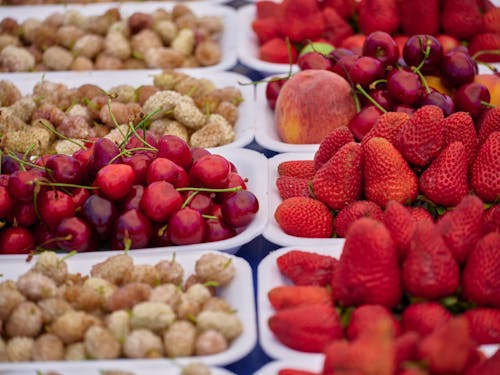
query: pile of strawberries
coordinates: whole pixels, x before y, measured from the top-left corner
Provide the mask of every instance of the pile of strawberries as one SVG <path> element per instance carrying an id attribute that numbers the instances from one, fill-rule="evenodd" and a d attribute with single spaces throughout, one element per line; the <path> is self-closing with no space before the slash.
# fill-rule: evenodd
<path id="1" fill-rule="evenodd" d="M 438 224 L 424 218 L 412 222 L 403 206 L 393 201 L 390 213 L 384 213 L 384 223 L 368 218 L 357 219 L 348 230 L 342 254 L 339 260 L 327 255 L 301 250 L 293 250 L 277 257 L 277 265 L 280 273 L 291 281 L 290 285 L 277 286 L 268 292 L 268 298 L 275 311 L 268 321 L 269 328 L 281 343 L 297 351 L 325 353 L 325 359 L 322 374 L 394 375 L 459 374 L 497 374 L 500 367 L 500 350 L 487 361 L 477 345 L 500 343 L 500 226 L 483 233 L 477 217 L 483 214 L 481 201 L 476 196 L 468 196 Z M 313 375 L 310 372 L 289 369 L 280 371 L 280 375 Z"/>
<path id="2" fill-rule="evenodd" d="M 418 34 L 445 35 L 468 43 L 471 56 L 479 51 L 500 50 L 500 8 L 496 8 L 489 0 L 363 0 L 359 2 L 352 0 L 285 0 L 279 3 L 268 0 L 259 0 L 256 5 L 256 17 L 252 23 L 252 28 L 256 35 L 260 46 L 259 57 L 265 61 L 277 63 L 288 63 L 290 59 L 286 38 L 291 42 L 291 58 L 294 63 L 301 46 L 310 41 L 326 41 L 337 47 L 349 48 L 360 44 L 364 36 L 376 31 L 384 31 L 392 35 L 404 35 L 409 36 Z M 484 54 L 477 59 L 491 62 L 500 61 L 500 55 Z"/>
<path id="3" fill-rule="evenodd" d="M 432 104 L 420 108 L 411 115 L 399 112 L 387 112 L 380 117 L 370 131 L 357 144 L 348 128 L 342 127 L 335 129 L 323 140 L 314 156 L 314 160 L 291 160 L 282 162 L 278 167 L 277 189 L 283 200 L 277 207 L 274 213 L 275 220 L 285 233 L 298 237 L 317 238 L 344 237 L 350 225 L 359 217 L 370 217 L 379 221 L 386 221 L 387 212 L 394 210 L 392 201 L 405 205 L 405 215 L 409 218 L 425 217 L 436 220 L 445 213 L 439 221 L 443 222 L 446 216 L 455 215 L 457 210 L 452 210 L 467 196 L 472 193 L 480 203 L 480 212 L 476 218 L 480 230 L 482 225 L 500 228 L 500 114 L 500 107 L 489 109 L 476 125 L 468 113 L 457 112 L 445 117 L 441 109 Z"/>

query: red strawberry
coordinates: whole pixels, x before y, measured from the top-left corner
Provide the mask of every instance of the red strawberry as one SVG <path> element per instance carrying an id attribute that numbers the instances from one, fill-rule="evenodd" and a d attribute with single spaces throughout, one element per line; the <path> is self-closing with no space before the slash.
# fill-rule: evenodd
<path id="1" fill-rule="evenodd" d="M 259 50 L 259 58 L 264 61 L 268 62 L 288 64 L 289 63 L 295 63 L 297 59 L 297 51 L 294 46 L 288 43 L 282 38 L 273 38 L 262 45 Z"/>
<path id="2" fill-rule="evenodd" d="M 489 344 L 500 344 L 500 310 L 493 308 L 476 308 L 465 311 L 464 316 L 468 319 L 470 333 L 472 337 L 478 345 Z"/>
<path id="3" fill-rule="evenodd" d="M 389 201 L 386 206 L 383 216 L 383 222 L 389 231 L 392 238 L 397 248 L 400 260 L 404 260 L 407 254 L 416 226 L 416 221 L 411 215 L 409 210 L 398 202 L 394 201 Z"/>
<path id="4" fill-rule="evenodd" d="M 380 137 L 385 138 L 394 145 L 395 145 L 397 135 L 402 127 L 410 118 L 408 114 L 404 112 L 386 112 L 380 116 L 373 126 L 363 138 L 362 140 L 362 144 L 366 143 L 370 139 L 376 137 Z"/>
<path id="5" fill-rule="evenodd" d="M 444 242 L 437 228 L 434 224 L 421 222 L 417 224 L 406 259 L 403 264 L 402 273 L 403 286 L 406 291 L 413 296 L 430 299 L 436 299 L 453 294 L 457 289 L 459 285 L 459 269 L 457 264 L 450 251 Z"/>
<path id="6" fill-rule="evenodd" d="M 479 131 L 479 144 L 481 145 L 485 142 L 489 135 L 495 131 L 500 131 L 500 107 L 494 107 L 496 108 L 489 109 L 484 116 Z"/>
<path id="7" fill-rule="evenodd" d="M 378 221 L 382 221 L 383 213 L 380 207 L 376 204 L 374 202 L 361 200 L 362 201 L 356 201 L 342 208 L 336 217 L 335 222 L 335 231 L 338 237 L 345 237 L 348 229 L 355 221 L 362 217 L 369 217 L 373 219 Z"/>
<path id="8" fill-rule="evenodd" d="M 434 221 L 433 217 L 429 211 L 428 211 L 424 208 L 420 206 L 416 206 L 412 207 L 408 207 L 408 211 L 409 211 L 413 219 L 417 222 L 423 221 L 433 223 Z"/>
<path id="9" fill-rule="evenodd" d="M 334 8 L 326 7 L 322 12 L 325 28 L 324 32 L 322 33 L 322 37 L 335 46 L 339 46 L 342 41 L 346 38 L 354 34 L 354 32 L 350 24 L 343 18 L 337 12 Z"/>
<path id="10" fill-rule="evenodd" d="M 330 208 L 338 210 L 350 203 L 359 199 L 362 187 L 362 154 L 361 147 L 353 141 L 341 147 L 338 152 L 317 171 L 312 180 L 312 190 L 315 197 L 326 204 Z"/>
<path id="11" fill-rule="evenodd" d="M 454 210 L 449 211 L 444 214 L 438 222 L 437 226 L 447 246 L 452 253 L 456 261 L 460 264 L 464 263 L 468 255 L 482 236 L 484 223 L 484 213 L 483 202 L 477 196 L 469 195 L 464 198 L 457 206 Z"/>
<path id="12" fill-rule="evenodd" d="M 443 123 L 444 131 L 444 144 L 448 145 L 456 141 L 461 141 L 466 150 L 468 165 L 471 165 L 476 156 L 478 147 L 477 137 L 473 120 L 469 113 L 465 112 L 455 112 L 444 119 Z"/>
<path id="13" fill-rule="evenodd" d="M 403 125 L 397 136 L 397 146 L 404 158 L 413 165 L 422 167 L 428 165 L 433 158 L 437 156 L 444 143 L 443 120 L 443 111 L 438 107 L 434 105 L 425 105 L 414 112 L 410 120 Z"/>
<path id="14" fill-rule="evenodd" d="M 500 367 L 500 349 L 498 349 L 493 356 L 485 360 L 478 363 L 467 371 L 466 375 L 494 375 L 498 374 L 498 370 Z"/>
<path id="15" fill-rule="evenodd" d="M 293 197 L 285 200 L 279 204 L 274 213 L 274 218 L 284 232 L 292 236 L 314 238 L 328 238 L 332 236 L 334 228 L 334 221 L 333 216 L 327 206 L 321 201 L 306 197 Z"/>
<path id="16" fill-rule="evenodd" d="M 347 340 L 354 340 L 367 332 L 370 332 L 381 319 L 388 319 L 392 324 L 393 337 L 399 336 L 401 332 L 401 327 L 398 320 L 395 317 L 386 307 L 379 305 L 374 305 L 366 304 L 368 305 L 363 305 L 357 308 L 351 313 L 346 331 Z"/>
<path id="17" fill-rule="evenodd" d="M 281 15 L 281 8 L 279 4 L 279 3 L 269 0 L 260 0 L 255 3 L 256 11 L 256 18 L 258 19 L 269 18 L 280 17 Z"/>
<path id="18" fill-rule="evenodd" d="M 315 372 L 314 372 L 303 370 L 289 368 L 285 368 L 278 371 L 278 375 L 319 375 Z"/>
<path id="19" fill-rule="evenodd" d="M 438 156 L 422 174 L 419 180 L 420 191 L 430 200 L 437 205 L 448 207 L 457 205 L 468 192 L 467 161 L 467 155 L 464 145 L 460 142 L 454 142 L 444 148 Z"/>
<path id="20" fill-rule="evenodd" d="M 268 292 L 268 298 L 272 306 L 277 310 L 303 305 L 322 304 L 332 305 L 333 300 L 332 299 L 331 294 L 325 287 L 308 285 L 306 286 L 288 285 L 276 286 Z"/>
<path id="21" fill-rule="evenodd" d="M 329 284 L 338 260 L 330 256 L 298 250 L 291 250 L 277 258 L 277 265 L 280 273 L 291 280 L 296 285 L 313 285 L 324 286 Z"/>
<path id="22" fill-rule="evenodd" d="M 342 255 L 336 268 L 332 280 L 332 294 L 335 300 L 345 306 L 368 304 L 379 304 L 391 308 L 399 304 L 401 297 L 401 282 L 396 249 L 388 231 L 382 223 L 369 218 L 361 218 L 351 225 L 347 233 Z"/>
<path id="23" fill-rule="evenodd" d="M 280 197 L 284 200 L 288 198 L 300 196 L 306 197 L 310 197 L 309 188 L 309 180 L 307 179 L 288 176 L 279 176 L 276 180 L 276 185 L 278 189 Z"/>
<path id="24" fill-rule="evenodd" d="M 458 39 L 468 39 L 481 32 L 482 32 L 484 26 L 483 22 L 483 18 L 477 5 L 475 0 L 445 0 L 443 9 L 441 15 L 441 23 L 445 34 L 448 34 Z"/>
<path id="25" fill-rule="evenodd" d="M 355 6 L 356 2 L 355 0 L 323 0 L 322 3 L 323 8 L 331 8 L 335 10 L 341 17 L 345 19 L 349 19 L 353 14 L 355 10 Z"/>
<path id="26" fill-rule="evenodd" d="M 280 163 L 277 168 L 278 174 L 280 176 L 289 176 L 299 178 L 310 179 L 315 175 L 314 160 L 288 160 Z"/>
<path id="27" fill-rule="evenodd" d="M 417 347 L 420 337 L 416 332 L 412 331 L 408 331 L 395 338 L 395 370 L 401 369 L 402 371 L 405 366 L 405 362 L 416 361 L 417 353 Z"/>
<path id="28" fill-rule="evenodd" d="M 358 5 L 358 24 L 362 32 L 367 35 L 375 31 L 384 31 L 390 34 L 394 32 L 398 29 L 400 23 L 400 19 L 396 2 L 396 0 L 362 0 Z"/>
<path id="29" fill-rule="evenodd" d="M 256 34 L 260 45 L 266 43 L 266 42 L 275 38 L 281 37 L 279 20 L 275 18 L 269 17 L 268 18 L 256 19 L 252 21 L 251 25 L 252 29 Z"/>
<path id="30" fill-rule="evenodd" d="M 387 140 L 383 138 L 375 137 L 366 142 L 363 146 L 363 153 L 364 163 L 363 167 L 364 177 L 364 188 L 366 199 L 373 201 L 384 208 L 388 201 L 394 200 L 403 204 L 407 204 L 416 199 L 418 192 L 418 181 L 416 176 L 397 149 Z"/>
<path id="31" fill-rule="evenodd" d="M 466 318 L 462 317 L 457 317 L 450 320 L 425 337 L 420 343 L 418 349 L 418 355 L 420 359 L 428 364 L 429 371 L 434 374 L 460 374 L 465 368 L 470 351 L 474 346 L 468 331 L 468 324 Z"/>
<path id="32" fill-rule="evenodd" d="M 319 170 L 323 164 L 327 162 L 341 147 L 350 142 L 354 142 L 354 138 L 350 130 L 346 126 L 342 126 L 337 128 L 332 131 L 324 138 L 314 156 L 314 162 L 315 170 Z"/>
<path id="33" fill-rule="evenodd" d="M 281 25 L 281 32 L 293 42 L 301 42 L 305 40 L 313 40 L 320 37 L 322 32 L 324 31 L 324 21 L 320 11 L 318 2 L 315 0 L 283 0 L 281 7 L 283 14 Z"/>
<path id="34" fill-rule="evenodd" d="M 465 299 L 486 306 L 492 306 L 500 309 L 500 274 L 498 271 L 500 267 L 500 233 L 496 232 L 491 232 L 484 236 L 477 244 L 468 257 L 462 275 L 462 293 Z"/>
<path id="35" fill-rule="evenodd" d="M 398 0 L 401 22 L 401 28 L 404 34 L 410 35 L 423 34 L 427 34 L 434 35 L 438 34 L 440 24 L 439 15 L 440 13 L 438 0 Z"/>
<path id="36" fill-rule="evenodd" d="M 499 34 L 500 32 L 500 8 L 496 7 L 493 7 L 485 13 L 483 17 L 484 23 L 484 31 L 487 32 L 495 33 Z"/>
<path id="37" fill-rule="evenodd" d="M 494 205 L 487 210 L 485 211 L 484 222 L 484 234 L 491 232 L 500 232 L 500 205 Z"/>
<path id="38" fill-rule="evenodd" d="M 342 338 L 343 334 L 338 314 L 334 307 L 324 304 L 317 304 L 315 305 L 307 305 L 288 308 L 279 311 L 269 318 L 268 323 L 270 329 L 279 341 L 290 348 L 300 351 L 307 352 L 322 352 L 328 343 L 334 340 Z"/>
<path id="39" fill-rule="evenodd" d="M 452 318 L 452 314 L 438 302 L 428 302 L 414 303 L 405 308 L 402 314 L 401 319 L 402 327 L 405 332 L 413 331 L 418 333 L 422 338 L 429 334 Z"/>
<path id="40" fill-rule="evenodd" d="M 478 61 L 487 62 L 500 62 L 500 55 L 493 53 L 484 53 L 478 54 L 478 52 L 483 51 L 498 51 L 500 48 L 500 34 L 496 33 L 489 32 L 475 35 L 472 39 L 469 45 L 469 52 L 473 57 L 475 54 Z"/>
<path id="41" fill-rule="evenodd" d="M 473 191 L 485 202 L 494 202 L 499 198 L 500 194 L 500 131 L 492 132 L 480 148 L 477 156 L 472 166 L 472 172 L 471 183 Z"/>

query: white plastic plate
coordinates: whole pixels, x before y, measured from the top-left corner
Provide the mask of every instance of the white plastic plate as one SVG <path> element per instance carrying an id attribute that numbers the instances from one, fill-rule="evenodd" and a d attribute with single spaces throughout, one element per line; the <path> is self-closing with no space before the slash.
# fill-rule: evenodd
<path id="1" fill-rule="evenodd" d="M 85 83 L 95 84 L 104 89 L 109 89 L 117 85 L 126 84 L 136 87 L 147 84 L 153 84 L 153 76 L 161 73 L 161 70 L 135 70 L 125 71 L 120 71 L 63 72 L 29 73 L 6 73 L 0 74 L 0 80 L 7 80 L 12 82 L 18 87 L 22 94 L 32 94 L 34 86 L 42 80 L 64 83 L 70 88 L 77 87 Z M 239 116 L 234 128 L 236 134 L 234 141 L 228 144 L 211 150 L 217 150 L 229 147 L 244 147 L 253 141 L 255 130 L 255 110 L 254 91 L 252 85 L 243 85 L 239 84 L 250 82 L 248 78 L 240 74 L 232 72 L 208 72 L 201 70 L 194 70 L 178 69 L 193 77 L 210 79 L 218 89 L 229 86 L 238 87 L 244 100 L 238 107 Z"/>
<path id="2" fill-rule="evenodd" d="M 313 160 L 315 153 L 283 153 L 270 158 L 268 161 L 269 170 L 268 181 L 269 185 L 268 189 L 269 203 L 269 219 L 265 229 L 262 235 L 269 241 L 281 246 L 337 246 L 337 244 L 343 244 L 344 238 L 309 238 L 293 236 L 285 233 L 278 224 L 274 218 L 275 210 L 282 201 L 276 186 L 276 180 L 278 176 L 277 166 L 282 162 L 292 160 Z"/>
<path id="3" fill-rule="evenodd" d="M 320 353 L 308 353 L 299 351 L 289 348 L 277 340 L 274 335 L 268 327 L 268 319 L 276 312 L 268 300 L 267 294 L 272 288 L 282 285 L 289 285 L 290 281 L 285 277 L 281 275 L 276 263 L 277 258 L 291 250 L 299 250 L 325 254 L 339 258 L 342 250 L 342 243 L 336 243 L 329 246 L 293 246 L 281 248 L 268 254 L 259 264 L 257 278 L 257 295 L 258 317 L 259 341 L 261 346 L 266 354 L 272 358 L 279 359 L 295 359 L 299 362 L 317 364 L 323 362 L 324 355 Z"/>
<path id="4" fill-rule="evenodd" d="M 136 12 L 150 13 L 160 8 L 168 10 L 172 9 L 176 2 L 144 1 L 146 2 L 126 2 L 83 4 L 39 5 L 24 6 L 20 7 L 16 6 L 2 6 L 1 18 L 11 17 L 19 22 L 32 17 L 41 20 L 56 12 L 61 13 L 71 9 L 76 10 L 84 15 L 100 15 L 112 8 L 119 8 L 121 16 L 126 18 Z M 196 16 L 220 16 L 223 22 L 224 28 L 219 40 L 222 52 L 222 58 L 219 63 L 211 66 L 190 69 L 188 70 L 219 71 L 228 70 L 236 64 L 237 60 L 236 48 L 237 38 L 236 32 L 237 26 L 236 22 L 237 18 L 236 11 L 230 7 L 223 5 L 211 3 L 208 1 L 195 1 L 184 3 L 194 12 Z"/>
<path id="5" fill-rule="evenodd" d="M 243 324 L 243 333 L 233 341 L 226 351 L 215 355 L 186 357 L 176 358 L 174 363 L 169 359 L 131 359 L 88 361 L 75 362 L 71 361 L 0 363 L 0 374 L 4 371 L 14 371 L 55 370 L 60 371 L 81 370 L 87 370 L 87 366 L 94 371 L 117 366 L 122 369 L 141 369 L 154 366 L 158 369 L 164 366 L 172 366 L 176 363 L 185 364 L 195 361 L 200 361 L 211 366 L 223 366 L 239 360 L 252 350 L 256 343 L 256 321 L 251 267 L 245 259 L 228 254 L 224 254 L 231 258 L 236 270 L 234 279 L 229 285 L 218 290 L 218 295 L 236 309 L 237 313 Z M 185 252 L 169 249 L 160 253 L 150 254 L 143 252 L 128 252 L 134 259 L 134 264 L 155 264 L 161 260 L 170 260 L 175 252 L 177 262 L 184 266 L 185 278 L 193 273 L 196 260 L 207 252 Z M 0 263 L 0 274 L 4 274 L 1 281 L 10 279 L 16 280 L 33 266 L 35 259 L 27 264 L 25 256 L 16 255 L 3 257 Z M 104 253 L 92 253 L 78 254 L 66 260 L 69 272 L 79 272 L 87 276 L 93 264 L 103 261 L 112 254 Z M 147 371 L 142 374 L 151 374 Z"/>

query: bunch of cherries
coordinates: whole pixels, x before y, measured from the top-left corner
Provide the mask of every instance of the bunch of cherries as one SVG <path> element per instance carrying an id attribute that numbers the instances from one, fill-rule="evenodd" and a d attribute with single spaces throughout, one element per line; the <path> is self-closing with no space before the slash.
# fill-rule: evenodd
<path id="1" fill-rule="evenodd" d="M 190 148 L 185 141 L 175 135 L 164 135 L 158 141 L 147 131 L 134 131 L 119 145 L 104 137 L 87 143 L 72 155 L 59 154 L 42 156 L 33 161 L 29 157 L 11 152 L 3 154 L 1 159 L 0 194 L 0 254 L 22 254 L 49 249 L 83 252 L 106 248 L 125 249 L 192 244 L 223 240 L 237 235 L 254 219 L 259 207 L 257 197 L 246 189 L 245 180 L 229 160 L 202 148 Z"/>
<path id="2" fill-rule="evenodd" d="M 478 119 L 483 110 L 489 106 L 490 94 L 486 86 L 473 82 L 478 70 L 477 62 L 471 57 L 466 46 L 456 46 L 445 53 L 439 40 L 431 35 L 416 35 L 409 37 L 402 49 L 402 57 L 397 42 L 387 33 L 377 30 L 366 37 L 360 54 L 346 48 L 335 48 L 327 55 L 313 50 L 300 56 L 297 63 L 300 70 L 313 69 L 330 70 L 344 77 L 353 86 L 358 113 L 350 122 L 349 127 L 354 135 L 360 141 L 382 113 L 389 111 L 403 111 L 409 113 L 422 106 L 432 104 L 440 107 L 446 116 L 456 111 L 469 112 L 474 119 Z M 266 88 L 266 96 L 269 107 L 274 109 L 281 88 L 289 77 L 268 80 Z M 429 75 L 438 77 L 453 97 L 430 87 L 426 79 Z"/>

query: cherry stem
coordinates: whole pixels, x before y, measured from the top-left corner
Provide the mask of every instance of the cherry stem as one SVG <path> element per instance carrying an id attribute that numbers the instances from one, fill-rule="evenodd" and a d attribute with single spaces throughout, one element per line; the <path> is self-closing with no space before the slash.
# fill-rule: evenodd
<path id="1" fill-rule="evenodd" d="M 384 108 L 368 94 L 364 88 L 358 83 L 357 85 L 356 83 L 356 89 L 360 92 L 377 108 L 384 113 L 385 113 L 388 111 Z"/>
<path id="2" fill-rule="evenodd" d="M 188 196 L 182 205 L 181 208 L 185 208 L 199 192 L 200 191 L 192 191 Z"/>
<path id="3" fill-rule="evenodd" d="M 500 55 L 500 49 L 496 49 L 494 50 L 482 50 L 475 53 L 472 57 L 473 60 L 475 60 L 480 56 L 485 54 L 489 54 Z"/>
<path id="4" fill-rule="evenodd" d="M 68 236 L 62 237 L 54 237 L 47 240 L 37 246 L 37 248 L 42 248 L 46 245 L 57 241 L 60 240 L 65 241 L 70 240 L 74 237 L 70 234 L 66 235 Z"/>
<path id="5" fill-rule="evenodd" d="M 429 94 L 431 92 L 430 87 L 429 87 L 425 78 L 419 69 L 413 68 L 412 69 L 419 77 L 421 81 L 425 88 L 427 94 Z"/>
<path id="6" fill-rule="evenodd" d="M 163 236 L 163 235 L 167 229 L 168 225 L 169 224 L 166 224 L 164 225 L 158 229 L 157 233 L 159 237 Z M 174 260 L 175 258 L 175 252 L 174 254 Z"/>
<path id="7" fill-rule="evenodd" d="M 430 53 L 432 42 L 429 38 L 426 43 L 426 47 L 424 51 L 424 55 L 422 60 L 417 67 L 411 67 L 411 70 L 418 75 L 421 81 L 425 88 L 427 94 L 429 94 L 431 91 L 427 83 L 425 78 L 421 72 L 421 69 L 430 55 Z M 422 41 L 420 37 L 419 41 L 422 46 Z"/>
<path id="8" fill-rule="evenodd" d="M 8 155 L 17 162 L 23 171 L 27 170 L 26 169 L 25 166 L 27 165 L 33 168 L 44 170 L 45 170 L 50 173 L 52 173 L 52 171 L 51 170 L 33 163 L 17 157 L 14 152 L 10 151 L 9 153 L 8 151 Z"/>
<path id="9" fill-rule="evenodd" d="M 356 113 L 359 113 L 361 110 L 361 105 L 360 101 L 358 97 L 358 93 L 354 90 L 352 90 L 352 94 L 353 100 L 355 105 Z"/>
<path id="10" fill-rule="evenodd" d="M 378 84 L 383 83 L 387 83 L 387 79 L 379 79 L 375 81 L 374 80 L 371 84 L 370 82 L 369 88 L 371 89 L 375 89 Z"/>
<path id="11" fill-rule="evenodd" d="M 156 114 L 161 111 L 161 108 L 157 108 L 150 113 L 148 114 L 138 123 L 136 127 L 135 128 L 133 124 L 130 124 L 129 129 L 130 130 L 126 135 L 122 134 L 124 138 L 124 140 L 120 143 L 119 148 L 123 148 L 130 138 L 132 134 L 136 134 L 137 137 L 146 145 L 150 147 L 154 150 L 156 150 L 156 148 L 155 148 L 150 145 L 138 135 L 135 132 L 136 128 L 144 128 L 144 125 Z M 118 126 L 117 129 L 121 132 L 120 128 Z"/>
<path id="12" fill-rule="evenodd" d="M 70 252 L 60 259 L 59 258 L 59 262 L 63 262 L 72 257 L 78 253 L 78 252 L 74 250 Z"/>
<path id="13" fill-rule="evenodd" d="M 202 187 L 198 188 L 194 187 L 190 187 L 176 188 L 177 191 L 187 191 L 208 192 L 235 192 L 243 189 L 244 188 L 240 185 L 235 187 L 229 188 L 222 188 L 218 189 L 214 188 L 204 188 Z"/>
<path id="14" fill-rule="evenodd" d="M 480 101 L 481 104 L 486 107 L 491 108 L 495 108 L 496 106 L 488 102 L 484 101 Z"/>
<path id="15" fill-rule="evenodd" d="M 43 119 L 39 119 L 39 123 L 47 130 L 52 133 L 56 135 L 60 138 L 64 140 L 66 140 L 76 145 L 80 148 L 85 150 L 88 148 L 83 144 L 82 144 L 75 140 L 64 135 L 51 126 L 47 125 L 47 120 Z M 83 141 L 85 142 L 89 142 L 88 140 L 84 139 Z"/>
<path id="16" fill-rule="evenodd" d="M 217 216 L 213 215 L 202 214 L 202 218 L 207 219 L 211 219 L 215 220 L 219 218 Z"/>
<path id="17" fill-rule="evenodd" d="M 75 184 L 67 183 L 55 182 L 51 182 L 40 180 L 35 180 L 34 183 L 38 185 L 48 186 L 57 187 L 81 188 L 83 189 L 94 190 L 99 190 L 99 187 L 95 186 L 86 186 Z M 30 182 L 28 183 L 32 183 L 34 182 Z"/>

